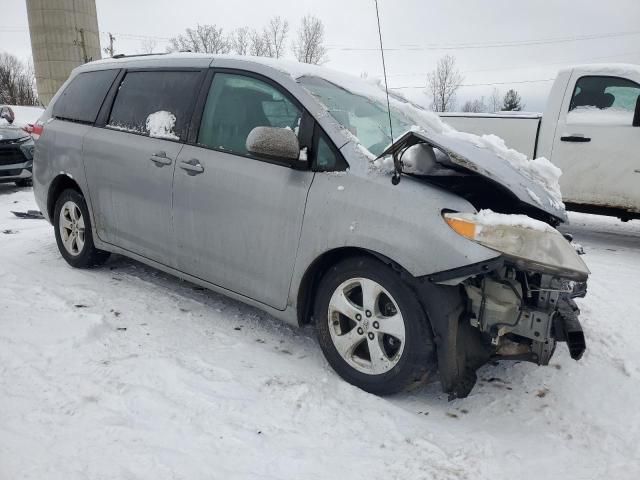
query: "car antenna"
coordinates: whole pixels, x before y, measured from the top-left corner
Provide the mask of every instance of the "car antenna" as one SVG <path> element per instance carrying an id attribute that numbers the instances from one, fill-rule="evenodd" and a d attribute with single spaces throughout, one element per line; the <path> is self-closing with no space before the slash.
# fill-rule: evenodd
<path id="1" fill-rule="evenodd" d="M 394 165 L 394 172 L 391 180 L 393 185 L 396 185 L 400 182 L 402 167 L 401 161 L 399 160 L 393 147 L 394 140 L 393 135 L 392 120 L 390 110 L 390 104 L 387 79 L 386 68 L 383 45 L 381 32 L 380 19 L 378 5 L 378 0 L 375 0 L 376 13 L 382 62 L 385 85 L 385 89 L 388 113 L 392 150 L 392 154 Z"/>

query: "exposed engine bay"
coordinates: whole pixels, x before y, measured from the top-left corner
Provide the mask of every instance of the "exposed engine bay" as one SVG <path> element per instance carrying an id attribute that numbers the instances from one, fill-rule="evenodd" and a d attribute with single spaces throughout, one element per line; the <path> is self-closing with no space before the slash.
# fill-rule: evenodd
<path id="1" fill-rule="evenodd" d="M 586 294 L 585 285 L 544 274 L 518 271 L 511 267 L 505 266 L 499 270 L 490 274 L 473 278 L 464 282 L 464 289 L 469 300 L 469 323 L 480 331 L 493 349 L 493 355 L 505 359 L 515 359 L 531 361 L 540 365 L 547 365 L 555 350 L 558 341 L 567 343 L 571 357 L 576 360 L 580 359 L 586 347 L 583 331 L 578 320 L 579 310 L 572 298 Z"/>

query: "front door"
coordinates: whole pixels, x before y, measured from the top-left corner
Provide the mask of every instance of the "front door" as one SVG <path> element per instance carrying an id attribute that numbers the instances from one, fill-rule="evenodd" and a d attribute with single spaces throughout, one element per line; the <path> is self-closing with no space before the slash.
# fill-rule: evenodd
<path id="1" fill-rule="evenodd" d="M 307 195 L 313 178 L 313 172 L 296 170 L 277 162 L 270 163 L 257 159 L 248 153 L 245 145 L 247 136 L 255 126 L 290 128 L 298 133 L 303 109 L 279 88 L 265 79 L 233 73 L 215 73 L 204 108 L 196 145 L 186 145 L 178 157 L 174 183 L 173 215 L 178 254 L 179 269 L 214 284 L 279 309 L 285 308 L 299 240 Z"/>
<path id="2" fill-rule="evenodd" d="M 565 99 L 557 126 L 553 152 L 553 162 L 564 171 L 559 182 L 565 202 L 619 208 L 640 212 L 640 128 L 633 126 L 634 113 L 640 93 L 640 85 L 628 79 L 612 76 L 593 76 L 574 73 L 571 80 L 572 89 Z"/>
<path id="3" fill-rule="evenodd" d="M 93 128 L 85 139 L 83 152 L 86 172 L 98 236 L 104 241 L 170 266 L 175 266 L 171 212 L 171 191 L 176 160 L 186 137 L 201 72 L 191 71 L 154 71 L 128 71 L 119 87 L 108 121 L 103 127 Z"/>

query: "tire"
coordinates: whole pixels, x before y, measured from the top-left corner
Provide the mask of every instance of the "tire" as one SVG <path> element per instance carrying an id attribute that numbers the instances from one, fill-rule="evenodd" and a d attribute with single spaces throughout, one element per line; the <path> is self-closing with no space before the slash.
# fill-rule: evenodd
<path id="1" fill-rule="evenodd" d="M 16 186 L 21 188 L 25 187 L 29 187 L 33 185 L 32 180 L 31 178 L 25 178 L 27 179 L 23 179 L 15 181 Z"/>
<path id="2" fill-rule="evenodd" d="M 433 338 L 426 315 L 415 293 L 396 271 L 378 260 L 367 257 L 358 257 L 345 260 L 331 267 L 322 278 L 316 296 L 314 307 L 315 328 L 322 351 L 332 368 L 346 381 L 368 392 L 379 395 L 392 394 L 403 390 L 413 383 L 424 380 L 428 373 L 435 369 Z"/>
<path id="3" fill-rule="evenodd" d="M 83 195 L 76 190 L 66 189 L 60 195 L 56 201 L 53 219 L 56 240 L 59 251 L 68 264 L 75 268 L 87 268 L 103 264 L 109 257 L 110 253 L 95 248 L 92 236 L 91 222 L 87 206 Z"/>

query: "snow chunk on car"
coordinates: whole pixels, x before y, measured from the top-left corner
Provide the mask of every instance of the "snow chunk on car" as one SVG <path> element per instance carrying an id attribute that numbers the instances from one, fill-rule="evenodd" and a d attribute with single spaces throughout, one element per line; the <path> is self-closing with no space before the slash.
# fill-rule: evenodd
<path id="1" fill-rule="evenodd" d="M 178 140 L 180 138 L 174 133 L 174 129 L 176 121 L 176 117 L 173 113 L 166 111 L 159 111 L 148 115 L 146 122 L 146 129 L 149 133 L 150 137 L 174 140 Z"/>
<path id="2" fill-rule="evenodd" d="M 530 218 L 529 216 L 518 214 L 502 214 L 494 212 L 489 209 L 484 209 L 473 215 L 479 226 L 509 226 L 520 227 L 538 231 L 546 232 L 555 231 L 551 226 L 544 222 Z"/>

